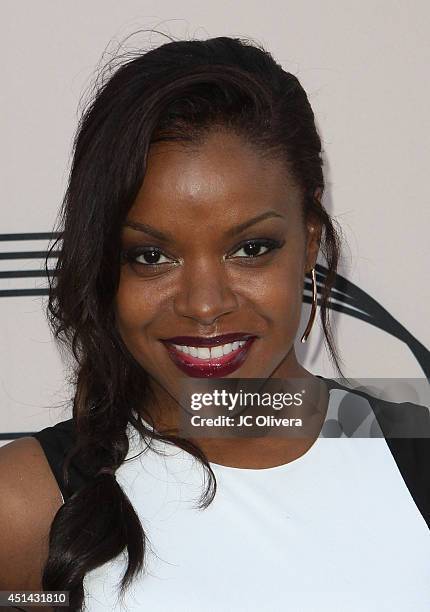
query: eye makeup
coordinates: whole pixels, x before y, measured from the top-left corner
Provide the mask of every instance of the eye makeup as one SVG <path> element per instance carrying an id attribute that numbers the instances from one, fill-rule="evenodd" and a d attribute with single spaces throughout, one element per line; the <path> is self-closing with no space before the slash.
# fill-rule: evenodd
<path id="1" fill-rule="evenodd" d="M 147 268 L 149 272 L 151 269 L 159 269 L 170 264 L 178 264 L 179 262 L 173 258 L 170 258 L 160 247 L 152 245 L 146 246 L 135 246 L 123 249 L 121 253 L 121 264 L 129 263 L 132 267 L 142 269 Z M 276 250 L 281 248 L 285 243 L 285 239 L 279 240 L 268 238 L 258 238 L 243 241 L 227 256 L 223 259 L 240 260 L 247 265 L 251 265 L 256 260 L 260 260 L 271 254 Z M 234 255 L 240 251 L 244 251 L 244 255 Z M 261 249 L 266 249 L 262 254 Z M 142 261 L 137 261 L 139 257 Z M 159 261 L 164 259 L 168 261 Z"/>

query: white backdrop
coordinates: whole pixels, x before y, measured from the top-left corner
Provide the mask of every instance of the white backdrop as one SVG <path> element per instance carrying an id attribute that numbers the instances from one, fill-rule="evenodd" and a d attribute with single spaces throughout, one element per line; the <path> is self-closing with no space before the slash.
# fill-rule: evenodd
<path id="1" fill-rule="evenodd" d="M 71 394 L 64 381 L 64 369 L 42 312 L 47 298 L 22 294 L 22 290 L 46 287 L 45 278 L 17 278 L 16 271 L 41 269 L 42 259 L 11 258 L 10 253 L 46 250 L 48 240 L 13 240 L 5 234 L 50 233 L 65 189 L 79 100 L 91 81 L 106 46 L 114 52 L 117 43 L 139 28 L 155 28 L 178 37 L 248 36 L 265 45 L 286 70 L 295 73 L 308 93 L 323 142 L 327 185 L 323 203 L 343 227 L 346 243 L 339 273 L 368 294 L 426 347 L 430 347 L 428 263 L 430 259 L 428 175 L 430 131 L 428 67 L 430 63 L 430 4 L 424 0 L 409 3 L 385 0 L 341 1 L 277 0 L 267 4 L 248 0 L 204 2 L 192 0 L 107 0 L 61 2 L 50 0 L 27 1 L 1 0 L 2 35 L 0 39 L 2 137 L 0 141 L 2 199 L 0 211 L 0 322 L 0 431 L 5 441 L 8 433 L 33 431 L 69 417 L 69 408 L 60 405 Z M 423 370 L 406 343 L 362 320 L 341 312 L 333 312 L 334 334 L 349 377 L 424 377 Z M 307 369 L 326 376 L 335 376 L 322 346 L 318 321 L 306 345 L 298 346 L 298 353 Z M 148 34 L 133 37 L 130 45 L 149 44 Z M 305 328 L 310 306 L 304 304 L 301 331 Z"/>

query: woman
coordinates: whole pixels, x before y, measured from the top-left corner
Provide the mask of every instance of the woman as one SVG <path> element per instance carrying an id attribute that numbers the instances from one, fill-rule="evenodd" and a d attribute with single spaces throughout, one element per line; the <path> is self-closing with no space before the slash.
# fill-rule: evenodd
<path id="1" fill-rule="evenodd" d="M 299 327 L 305 275 L 312 275 L 314 304 L 303 341 L 311 330 L 316 308 L 316 261 L 320 247 L 328 265 L 320 306 L 321 323 L 335 367 L 342 374 L 329 326 L 328 303 L 339 256 L 339 236 L 321 201 L 324 188 L 320 142 L 307 96 L 296 77 L 284 71 L 265 50 L 241 40 L 223 37 L 204 41 L 171 42 L 124 63 L 101 87 L 82 118 L 75 142 L 72 169 L 60 221 L 62 244 L 47 311 L 54 335 L 75 356 L 73 418 L 2 448 L 0 461 L 3 496 L 0 586 L 4 589 L 69 590 L 71 609 L 180 611 L 275 610 L 425 610 L 430 597 L 426 484 L 417 485 L 416 466 L 407 465 L 405 448 L 386 439 L 324 440 L 320 435 L 345 396 L 371 402 L 371 398 L 308 372 L 297 360 L 294 343 Z M 309 388 L 320 419 L 311 436 L 181 436 L 184 414 L 181 397 L 185 380 L 218 378 L 299 380 Z"/>

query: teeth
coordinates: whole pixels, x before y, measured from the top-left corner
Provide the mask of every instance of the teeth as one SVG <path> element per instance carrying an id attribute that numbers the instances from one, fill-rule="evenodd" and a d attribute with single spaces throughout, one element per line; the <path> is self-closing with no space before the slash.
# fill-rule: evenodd
<path id="1" fill-rule="evenodd" d="M 217 346 L 215 347 L 211 347 L 210 351 L 211 357 L 211 358 L 215 358 L 223 356 L 223 350 L 222 346 Z"/>
<path id="2" fill-rule="evenodd" d="M 210 349 L 207 347 L 198 347 L 197 350 L 198 352 L 197 357 L 200 359 L 209 359 L 210 357 Z"/>
<path id="3" fill-rule="evenodd" d="M 243 346 L 246 342 L 245 340 L 216 346 L 214 347 L 194 347 L 174 344 L 173 346 L 179 351 L 197 358 L 207 360 L 221 357 L 237 350 L 238 348 Z"/>
<path id="4" fill-rule="evenodd" d="M 223 352 L 224 356 L 232 351 L 232 344 L 230 343 L 222 346 Z"/>

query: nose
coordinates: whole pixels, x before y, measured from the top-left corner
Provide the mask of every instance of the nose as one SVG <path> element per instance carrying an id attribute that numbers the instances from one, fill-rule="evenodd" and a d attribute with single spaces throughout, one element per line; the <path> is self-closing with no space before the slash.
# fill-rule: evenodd
<path id="1" fill-rule="evenodd" d="M 221 316 L 234 311 L 239 307 L 237 297 L 230 286 L 222 263 L 208 264 L 201 260 L 197 264 L 183 271 L 180 287 L 174 301 L 174 310 L 178 316 L 191 318 L 203 325 L 211 325 Z"/>

